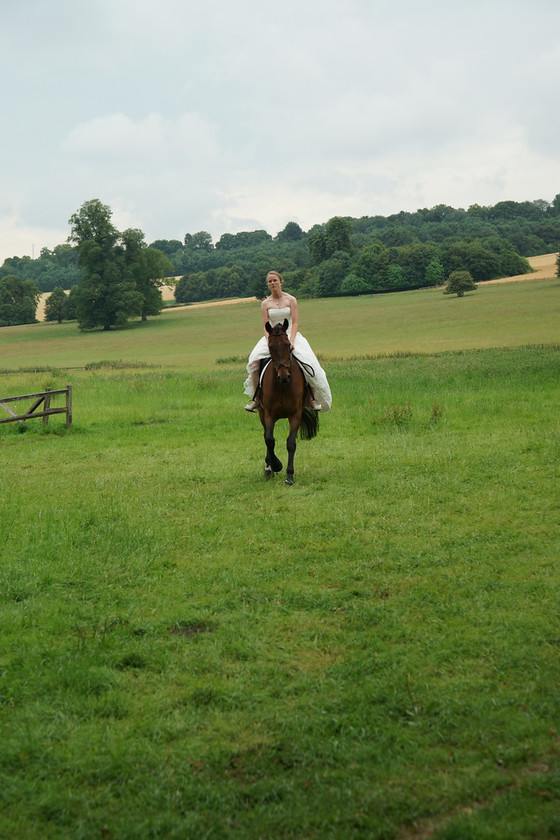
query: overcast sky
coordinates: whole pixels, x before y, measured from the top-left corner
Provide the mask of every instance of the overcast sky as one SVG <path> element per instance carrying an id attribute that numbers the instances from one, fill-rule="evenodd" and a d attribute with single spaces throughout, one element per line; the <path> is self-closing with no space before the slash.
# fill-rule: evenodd
<path id="1" fill-rule="evenodd" d="M 39 256 L 40 250 L 67 241 L 69 217 L 87 200 L 97 198 L 111 207 L 116 228 L 141 228 L 148 243 L 158 238 L 183 240 L 185 233 L 206 230 L 217 240 L 222 233 L 265 228 L 272 236 L 293 220 L 305 230 L 336 215 L 384 215 L 443 203 L 458 207 L 512 200 L 553 199 L 560 190 L 560 2 L 553 0 L 261 0 L 47 0 L 1 0 L 1 49 L 0 262 L 7 256 Z"/>

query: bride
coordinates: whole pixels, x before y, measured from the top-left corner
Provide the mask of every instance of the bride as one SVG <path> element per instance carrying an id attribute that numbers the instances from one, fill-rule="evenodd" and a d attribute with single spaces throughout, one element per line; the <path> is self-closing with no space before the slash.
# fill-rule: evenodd
<path id="1" fill-rule="evenodd" d="M 303 371 L 309 387 L 310 405 L 314 410 L 325 412 L 331 408 L 332 400 L 330 388 L 324 371 L 305 337 L 298 332 L 298 303 L 294 296 L 283 291 L 281 275 L 274 270 L 267 273 L 266 281 L 270 294 L 261 304 L 261 311 L 264 335 L 260 339 L 249 356 L 247 367 L 248 376 L 244 384 L 244 393 L 254 399 L 245 406 L 246 411 L 256 411 L 258 407 L 258 400 L 254 398 L 258 387 L 260 360 L 269 357 L 268 342 L 268 334 L 265 328 L 267 321 L 273 326 L 288 319 L 288 334 L 295 358 L 303 363 Z"/>

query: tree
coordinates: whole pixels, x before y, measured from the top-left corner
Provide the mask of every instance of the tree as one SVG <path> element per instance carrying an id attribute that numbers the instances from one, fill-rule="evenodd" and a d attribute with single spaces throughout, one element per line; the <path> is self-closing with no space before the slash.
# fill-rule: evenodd
<path id="1" fill-rule="evenodd" d="M 325 244 L 326 258 L 329 259 L 338 251 L 344 251 L 350 255 L 352 249 L 350 237 L 351 231 L 351 224 L 348 219 L 341 217 L 333 217 L 328 221 L 325 231 Z"/>
<path id="2" fill-rule="evenodd" d="M 477 204 L 473 204 L 468 207 L 467 214 L 476 217 L 480 219 L 485 219 L 489 216 L 489 211 L 491 208 Z"/>
<path id="3" fill-rule="evenodd" d="M 376 242 L 363 248 L 353 263 L 352 268 L 353 273 L 364 280 L 366 284 L 366 288 L 367 292 L 380 291 L 387 287 L 388 271 L 391 260 L 389 250 L 379 242 Z"/>
<path id="4" fill-rule="evenodd" d="M 228 233 L 224 233 L 216 243 L 216 249 L 226 251 L 231 250 L 236 247 L 235 235 Z"/>
<path id="5" fill-rule="evenodd" d="M 152 247 L 163 252 L 169 259 L 173 260 L 175 254 L 183 249 L 183 244 L 178 240 L 174 239 L 170 240 L 163 239 L 159 239 L 149 244 Z"/>
<path id="6" fill-rule="evenodd" d="M 543 216 L 548 213 L 551 206 L 550 202 L 543 199 L 537 199 L 530 202 L 531 205 L 537 210 L 538 214 Z"/>
<path id="7" fill-rule="evenodd" d="M 528 273 L 532 270 L 530 265 L 527 260 L 516 252 L 512 245 L 506 243 L 498 253 L 500 271 L 500 275 L 505 277 L 519 275 Z"/>
<path id="8" fill-rule="evenodd" d="M 468 271 L 476 282 L 486 281 L 500 276 L 500 260 L 497 254 L 482 245 L 480 241 L 460 241 L 452 244 L 443 250 L 442 260 L 447 274 L 457 270 L 463 270 Z"/>
<path id="9" fill-rule="evenodd" d="M 295 222 L 292 221 L 287 223 L 284 229 L 277 234 L 276 240 L 279 242 L 293 242 L 303 240 L 303 232 L 300 226 Z"/>
<path id="10" fill-rule="evenodd" d="M 550 205 L 548 212 L 552 215 L 556 215 L 560 214 L 560 194 L 556 194 L 553 200 Z"/>
<path id="11" fill-rule="evenodd" d="M 79 285 L 76 285 L 71 288 L 69 293 L 66 297 L 66 300 L 63 315 L 63 320 L 76 320 L 77 316 L 76 309 L 76 303 L 79 296 Z"/>
<path id="12" fill-rule="evenodd" d="M 76 302 L 76 312 L 80 329 L 92 329 L 99 326 L 108 331 L 112 326 L 125 324 L 129 317 L 141 315 L 144 300 L 128 268 L 126 254 L 126 245 L 119 244 L 120 234 L 111 222 L 112 210 L 95 198 L 84 203 L 78 212 L 72 215 L 69 221 L 71 232 L 69 240 L 77 246 L 79 265 L 83 274 Z"/>
<path id="13" fill-rule="evenodd" d="M 63 318 L 64 319 L 67 301 L 67 296 L 64 290 L 59 286 L 54 289 L 45 302 L 45 321 L 58 321 L 58 323 L 62 323 Z"/>
<path id="14" fill-rule="evenodd" d="M 194 273 L 180 278 L 175 288 L 175 299 L 177 303 L 188 303 L 203 300 L 208 300 L 211 296 L 211 292 L 207 282 L 205 273 Z"/>
<path id="15" fill-rule="evenodd" d="M 318 265 L 326 259 L 326 237 L 325 230 L 319 226 L 315 226 L 308 234 L 307 239 L 307 244 L 313 260 L 314 264 Z"/>
<path id="16" fill-rule="evenodd" d="M 407 288 L 418 288 L 424 286 L 426 282 L 426 275 L 428 267 L 432 261 L 438 254 L 438 247 L 433 243 L 417 243 L 419 242 L 401 247 L 398 251 L 398 262 L 401 266 L 404 272 Z"/>
<path id="17" fill-rule="evenodd" d="M 39 297 L 38 289 L 32 281 L 22 279 L 15 275 L 8 275 L 0 279 L 0 327 L 36 323 L 36 309 Z"/>
<path id="18" fill-rule="evenodd" d="M 119 233 L 111 222 L 112 211 L 107 205 L 103 205 L 100 200 L 94 199 L 85 202 L 77 213 L 73 214 L 70 219 L 71 233 L 68 239 L 77 245 L 79 259 L 83 244 L 92 241 L 105 250 L 113 248 L 119 239 Z"/>
<path id="19" fill-rule="evenodd" d="M 244 269 L 238 265 L 234 265 L 216 269 L 213 287 L 213 297 L 218 298 L 236 297 L 242 295 L 247 283 Z"/>
<path id="20" fill-rule="evenodd" d="M 425 284 L 428 286 L 435 286 L 443 284 L 445 276 L 444 268 L 438 256 L 434 256 L 426 268 L 425 279 Z"/>
<path id="21" fill-rule="evenodd" d="M 452 207 L 444 204 L 439 204 L 429 209 L 425 209 L 417 211 L 425 222 L 433 222 L 440 223 L 456 217 L 459 212 L 465 212 L 463 211 L 459 211 Z"/>
<path id="22" fill-rule="evenodd" d="M 128 229 L 122 233 L 122 243 L 124 248 L 125 268 L 126 277 L 135 287 L 142 299 L 141 308 L 141 315 L 142 321 L 146 321 L 148 315 L 159 315 L 163 307 L 161 288 L 164 284 L 164 277 L 173 273 L 173 265 L 164 253 L 155 248 L 146 246 L 144 235 L 139 229 Z"/>
<path id="23" fill-rule="evenodd" d="M 387 273 L 387 285 L 386 283 L 387 290 L 395 290 L 404 289 L 406 286 L 406 281 L 404 271 L 401 265 L 397 263 L 392 263 L 389 267 Z"/>
<path id="24" fill-rule="evenodd" d="M 343 251 L 337 251 L 330 258 L 322 262 L 318 269 L 319 282 L 318 285 L 318 292 L 321 297 L 329 297 L 341 294 L 341 285 L 344 278 L 348 272 L 350 259 L 348 254 Z"/>
<path id="25" fill-rule="evenodd" d="M 449 275 L 444 294 L 455 294 L 459 297 L 464 296 L 465 292 L 476 290 L 476 286 L 469 271 L 458 270 L 453 272 Z"/>
<path id="26" fill-rule="evenodd" d="M 510 200 L 506 200 L 497 203 L 497 204 L 490 208 L 489 217 L 492 219 L 513 219 L 519 214 L 520 204 L 517 202 Z"/>
<path id="27" fill-rule="evenodd" d="M 556 263 L 557 267 L 556 276 L 560 278 L 560 252 L 557 257 L 557 259 Z"/>
<path id="28" fill-rule="evenodd" d="M 346 296 L 352 296 L 364 294 L 367 294 L 370 290 L 369 286 L 366 280 L 352 272 L 351 272 L 345 276 L 341 284 L 340 291 L 341 295 Z"/>
<path id="29" fill-rule="evenodd" d="M 0 269 L 0 277 L 10 275 L 18 276 L 22 281 L 31 280 L 40 292 L 50 292 L 57 286 L 67 289 L 81 280 L 81 273 L 78 267 L 76 249 L 68 244 L 56 246 L 52 251 L 47 248 L 42 248 L 38 259 L 32 259 L 28 256 L 7 258 Z"/>
<path id="30" fill-rule="evenodd" d="M 223 234 L 216 244 L 216 249 L 221 250 L 231 250 L 241 248 L 249 248 L 256 247 L 265 243 L 272 242 L 272 236 L 262 229 L 253 231 L 243 231 L 236 234 Z"/>
<path id="31" fill-rule="evenodd" d="M 5 260 L 0 271 L 0 277 L 15 276 L 22 280 L 27 279 L 27 272 L 32 262 L 31 258 L 27 256 L 22 257 L 14 256 Z"/>
<path id="32" fill-rule="evenodd" d="M 213 250 L 212 235 L 204 230 L 193 234 L 186 233 L 184 240 L 185 247 L 193 251 L 209 251 Z"/>
<path id="33" fill-rule="evenodd" d="M 389 247 L 400 247 L 414 243 L 417 237 L 417 232 L 409 225 L 396 224 L 381 233 L 379 237 L 384 244 Z"/>

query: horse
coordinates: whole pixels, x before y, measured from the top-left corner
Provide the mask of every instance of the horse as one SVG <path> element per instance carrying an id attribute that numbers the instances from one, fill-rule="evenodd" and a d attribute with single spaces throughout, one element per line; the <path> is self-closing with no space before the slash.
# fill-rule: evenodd
<path id="1" fill-rule="evenodd" d="M 317 435 L 319 425 L 318 413 L 306 405 L 308 388 L 302 368 L 293 355 L 289 338 L 287 332 L 289 323 L 286 318 L 283 323 L 272 326 L 268 321 L 265 326 L 269 336 L 268 341 L 270 360 L 266 362 L 261 376 L 259 388 L 259 415 L 264 431 L 264 438 L 266 446 L 265 469 L 265 478 L 269 479 L 282 470 L 282 464 L 275 453 L 274 427 L 277 419 L 289 419 L 289 433 L 286 444 L 288 455 L 285 485 L 294 485 L 294 458 L 298 431 L 301 439 L 311 439 Z"/>

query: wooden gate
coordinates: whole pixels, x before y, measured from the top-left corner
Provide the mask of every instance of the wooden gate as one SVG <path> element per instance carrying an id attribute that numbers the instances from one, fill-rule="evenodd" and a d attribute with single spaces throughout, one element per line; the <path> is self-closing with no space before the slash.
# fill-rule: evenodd
<path id="1" fill-rule="evenodd" d="M 44 425 L 49 422 L 49 417 L 56 414 L 66 414 L 66 427 L 69 428 L 72 424 L 72 388 L 69 384 L 66 388 L 54 390 L 46 387 L 45 392 L 0 398 L 0 406 L 11 416 L 5 417 L 0 417 L 0 424 L 19 421 L 20 422 L 41 417 Z M 35 401 L 24 411 L 19 413 L 8 404 L 29 400 Z M 65 395 L 65 406 L 51 407 L 51 399 L 59 395 Z"/>

